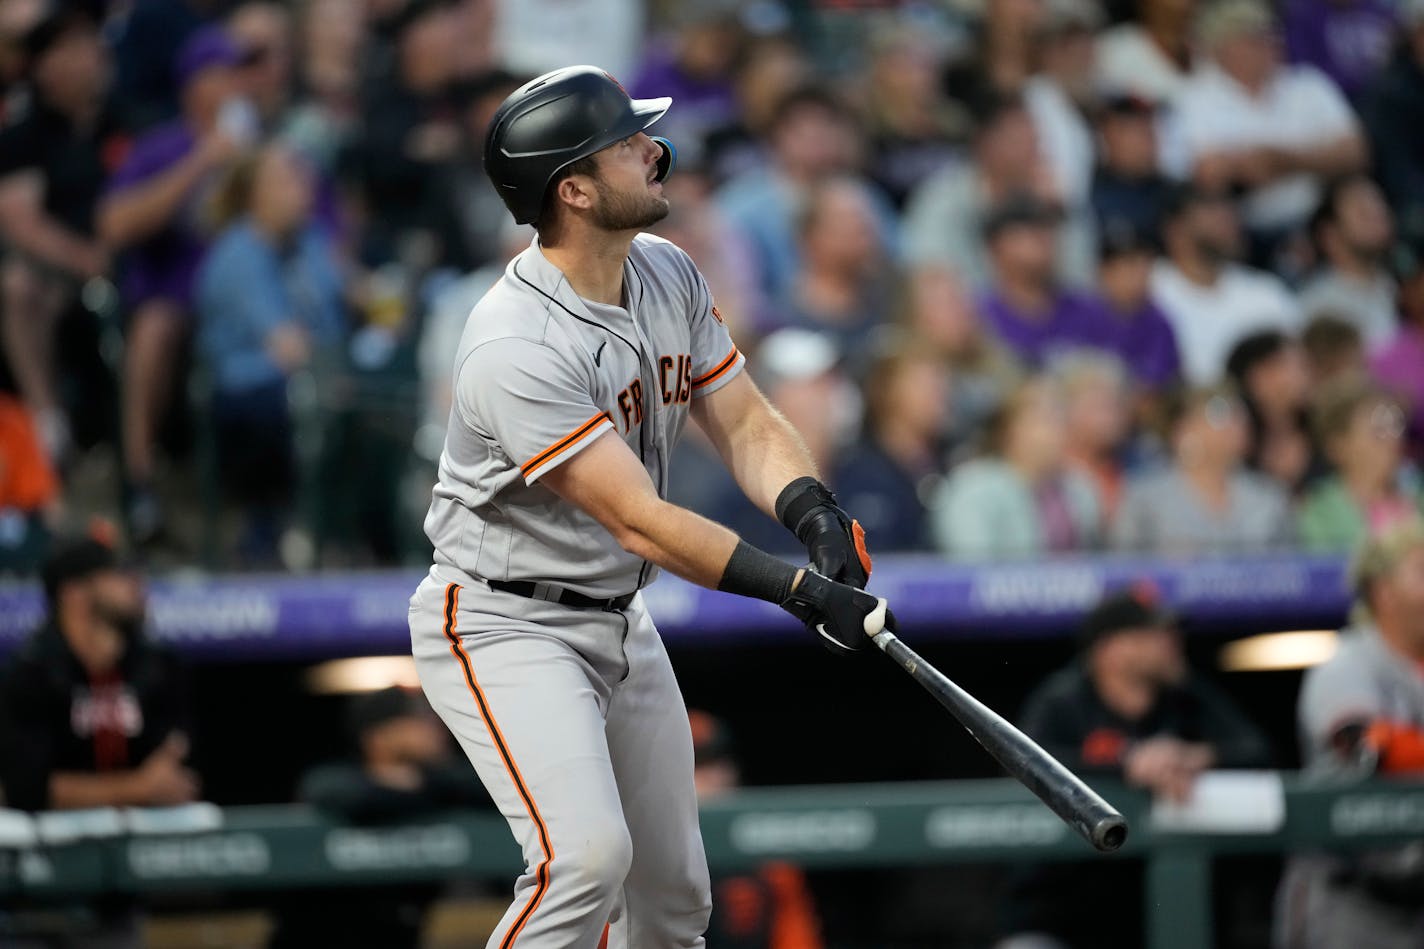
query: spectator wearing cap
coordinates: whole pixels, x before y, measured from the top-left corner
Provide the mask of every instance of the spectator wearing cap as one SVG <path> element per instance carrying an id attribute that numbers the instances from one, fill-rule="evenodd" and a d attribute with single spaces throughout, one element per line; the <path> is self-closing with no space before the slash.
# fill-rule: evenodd
<path id="1" fill-rule="evenodd" d="M 179 389 L 177 375 L 180 350 L 189 333 L 195 276 L 207 245 L 201 198 L 216 176 L 256 134 L 256 110 L 244 96 L 241 50 L 221 27 L 204 27 L 191 35 L 177 55 L 174 77 L 182 90 L 182 116 L 141 136 L 110 180 L 98 210 L 98 232 L 105 245 L 122 253 L 119 284 L 127 315 L 122 373 L 121 408 L 122 456 L 126 480 L 129 529 L 139 544 L 156 539 L 162 527 L 162 511 L 154 487 L 159 427 Z"/>
<path id="2" fill-rule="evenodd" d="M 1227 377 L 1241 398 L 1248 419 L 1248 447 L 1245 459 L 1249 468 L 1270 478 L 1296 496 L 1323 473 L 1326 468 L 1308 423 L 1312 383 L 1303 348 L 1297 339 L 1275 330 L 1266 330 L 1247 337 L 1235 346 L 1227 360 Z"/>
<path id="3" fill-rule="evenodd" d="M 42 579 L 47 617 L 10 659 L 0 682 L 0 778 L 9 806 L 30 810 L 178 804 L 196 799 L 199 780 L 183 763 L 187 750 L 188 711 L 183 676 L 174 657 L 144 636 L 144 595 L 140 581 L 104 543 L 87 538 L 59 543 L 43 566 Z"/>
<path id="4" fill-rule="evenodd" d="M 1066 440 L 1061 393 L 1047 377 L 1030 377 L 1008 398 L 986 424 L 983 456 L 957 466 L 931 499 L 931 525 L 938 550 L 952 558 L 967 561 L 1023 560 L 1052 554 L 1094 548 L 1102 538 L 1103 505 L 1090 478 L 1067 465 Z"/>
<path id="5" fill-rule="evenodd" d="M 824 949 L 825 945 L 814 900 L 802 869 L 784 861 L 767 861 L 747 872 L 715 877 L 712 883 L 713 909 L 706 937 L 706 949 Z M 734 747 L 725 724 L 704 710 L 688 709 L 694 754 L 693 778 L 699 803 L 715 802 L 741 786 L 741 774 Z"/>
<path id="6" fill-rule="evenodd" d="M 1162 606 L 1155 588 L 1146 582 L 1108 594 L 1088 613 L 1081 630 L 1079 658 L 1044 681 L 1026 700 L 1019 727 L 1077 774 L 1118 778 L 1168 800 L 1187 800 L 1198 776 L 1211 769 L 1259 768 L 1269 766 L 1272 754 L 1262 733 L 1224 694 L 1189 666 L 1183 651 L 1176 618 Z M 1056 940 L 1046 945 L 1071 949 L 1130 949 L 1144 944 L 1140 868 L 1128 863 L 1037 870 L 1020 879 L 1008 904 L 1009 930 L 1022 935 L 1000 944 L 1000 949 L 1044 945 L 1027 941 L 1028 933 Z M 1108 914 L 1082 912 L 1105 892 L 1113 892 L 1125 912 Z"/>
<path id="7" fill-rule="evenodd" d="M 1385 389 L 1362 377 L 1346 377 L 1320 391 L 1315 405 L 1314 418 L 1319 441 L 1335 470 L 1311 489 L 1298 512 L 1298 533 L 1303 544 L 1314 549 L 1343 550 L 1355 548 L 1369 536 L 1381 532 L 1396 522 L 1424 516 L 1424 487 L 1416 470 L 1403 464 L 1404 411 Z"/>
<path id="8" fill-rule="evenodd" d="M 57 462 L 69 453 L 71 425 L 57 385 L 56 335 L 60 319 L 88 280 L 107 276 L 110 255 L 96 235 L 95 209 L 106 178 L 122 159 L 130 139 L 121 108 L 109 95 L 108 62 L 95 20 L 85 7 L 67 4 L 52 6 L 26 34 L 24 44 L 31 95 L 27 110 L 0 131 L 0 302 L 0 345 L 23 400 L 34 416 L 47 453 Z"/>
<path id="9" fill-rule="evenodd" d="M 875 537 L 878 548 L 891 551 L 917 551 L 931 549 L 926 503 L 943 477 L 943 448 L 951 402 L 949 374 L 942 360 L 907 340 L 902 340 L 882 352 L 871 364 L 864 383 L 865 416 L 861 441 L 846 453 L 830 482 L 847 509 L 854 509 L 865 530 Z"/>
<path id="10" fill-rule="evenodd" d="M 1105 306 L 1108 328 L 1104 347 L 1118 356 L 1130 374 L 1140 399 L 1155 400 L 1181 379 L 1181 362 L 1174 332 L 1166 316 L 1151 296 L 1151 279 L 1157 247 L 1149 238 L 1126 222 L 1113 220 L 1103 228 L 1099 251 L 1099 291 Z"/>
<path id="11" fill-rule="evenodd" d="M 349 760 L 317 765 L 301 777 L 297 798 L 339 821 L 361 825 L 376 825 L 415 820 L 452 809 L 490 808 L 489 796 L 474 774 L 451 753 L 450 736 L 421 695 L 396 685 L 352 698 L 347 707 L 347 729 L 355 752 Z M 279 902 L 269 949 L 296 949 L 318 945 L 363 945 L 410 949 L 419 945 L 425 912 L 441 891 L 441 886 L 424 883 L 399 886 L 384 885 L 354 894 L 348 887 L 317 891 L 302 890 Z"/>
<path id="12" fill-rule="evenodd" d="M 210 376 L 211 410 L 224 496 L 241 507 L 246 522 L 241 557 L 248 566 L 277 564 L 277 545 L 294 500 L 297 484 L 293 419 L 289 409 L 288 382 L 294 375 L 331 369 L 345 335 L 346 320 L 336 246 L 313 218 L 314 178 L 311 169 L 287 147 L 272 143 L 240 159 L 219 185 L 213 200 L 213 219 L 218 231 L 197 276 L 196 308 L 199 320 L 196 342 Z"/>
<path id="13" fill-rule="evenodd" d="M 1403 30 L 1393 59 L 1362 95 L 1361 113 L 1370 142 L 1374 174 L 1382 186 L 1399 221 L 1408 222 L 1424 219 L 1424 163 L 1418 159 L 1424 152 L 1424 0 L 1405 0 L 1397 6 Z"/>
<path id="14" fill-rule="evenodd" d="M 899 21 L 872 32 L 869 41 L 870 61 L 859 101 L 870 144 L 870 175 L 898 208 L 903 208 L 914 188 L 945 165 L 961 157 L 970 132 L 970 118 L 962 105 L 946 96 L 942 76 L 945 57 L 941 45 L 911 22 Z"/>
<path id="15" fill-rule="evenodd" d="M 790 292 L 801 260 L 796 230 L 797 217 L 815 183 L 837 175 L 857 176 L 865 148 L 853 115 L 841 100 L 819 86 L 803 85 L 784 95 L 765 134 L 769 160 L 764 166 L 752 167 L 728 180 L 714 195 L 715 203 L 734 229 L 745 235 L 760 270 L 758 285 L 767 300 L 781 300 Z M 860 179 L 866 200 L 873 206 L 879 241 L 894 255 L 897 247 L 895 215 L 887 199 L 870 182 Z"/>
<path id="16" fill-rule="evenodd" d="M 1424 363 L 1424 234 L 1414 236 L 1400 247 L 1397 254 L 1396 271 L 1400 281 L 1399 295 L 1401 324 L 1394 337 L 1369 358 L 1370 373 L 1401 400 L 1408 420 L 1407 437 L 1411 456 L 1417 464 L 1424 465 L 1424 373 L 1418 370 Z"/>
<path id="17" fill-rule="evenodd" d="M 1264 0 L 1222 0 L 1204 10 L 1199 21 L 1199 41 L 1211 60 L 1183 90 L 1177 104 L 1182 169 L 1208 187 L 1237 186 L 1246 189 L 1242 218 L 1252 233 L 1268 242 L 1303 226 L 1318 203 L 1324 179 L 1364 169 L 1369 156 L 1363 133 L 1346 99 L 1330 79 L 1311 66 L 1283 66 L 1275 17 Z"/>
<path id="18" fill-rule="evenodd" d="M 1110 240 L 1109 229 L 1129 228 L 1142 235 L 1153 236 L 1159 234 L 1164 209 L 1171 189 L 1170 181 L 1159 169 L 1157 110 L 1150 101 L 1138 96 L 1120 94 L 1106 97 L 1096 113 L 1098 160 L 1090 190 L 1090 201 L 1102 241 Z"/>
<path id="19" fill-rule="evenodd" d="M 1297 720 L 1306 770 L 1322 775 L 1362 779 L 1380 775 L 1418 781 L 1424 774 L 1424 523 L 1413 519 L 1396 524 L 1367 540 L 1357 553 L 1350 572 L 1357 603 L 1352 625 L 1343 630 L 1333 657 L 1306 673 L 1297 702 Z M 1424 883 L 1416 842 L 1399 848 L 1351 855 L 1302 855 L 1291 858 L 1279 895 L 1274 945 L 1287 949 L 1355 949 L 1362 946 L 1397 949 L 1417 947 L 1424 920 L 1418 895 Z"/>
<path id="20" fill-rule="evenodd" d="M 1055 251 L 1062 214 L 1058 207 L 1030 194 L 1016 194 L 989 210 L 982 224 L 983 237 L 994 279 L 977 304 L 986 326 L 1025 365 L 1042 368 L 1055 354 L 1083 348 L 1103 348 L 1111 346 L 1109 317 L 1102 299 L 1088 293 L 1061 287 L 1055 265 Z"/>
<path id="21" fill-rule="evenodd" d="M 1254 552 L 1286 546 L 1293 538 L 1293 525 L 1287 493 L 1277 482 L 1243 467 L 1248 442 L 1245 412 L 1237 395 L 1225 386 L 1189 390 L 1177 397 L 1169 408 L 1167 436 L 1172 452 L 1171 463 L 1159 471 L 1146 471 L 1130 479 L 1112 526 L 1112 547 L 1124 551 L 1190 555 Z"/>
<path id="22" fill-rule="evenodd" d="M 1312 66 L 1326 75 L 1354 102 L 1360 94 L 1389 62 L 1398 29 L 1397 4 L 1377 0 L 1288 0 L 1282 6 L 1282 22 L 1287 59 L 1292 63 Z"/>
<path id="23" fill-rule="evenodd" d="M 1393 217 L 1382 190 L 1367 176 L 1361 173 L 1332 180 L 1326 187 L 1320 205 L 1312 220 L 1312 231 L 1321 265 L 1300 290 L 1300 304 L 1308 319 L 1327 312 L 1349 319 L 1360 331 L 1368 349 L 1376 349 L 1392 338 L 1398 327 L 1397 284 L 1387 266 L 1394 239 Z"/>
<path id="24" fill-rule="evenodd" d="M 449 0 L 410 0 L 380 26 L 392 44 L 392 57 L 363 60 L 360 93 L 360 132 L 342 161 L 355 186 L 365 224 L 360 257 L 371 266 L 396 260 L 417 273 L 443 265 L 465 270 L 471 265 L 459 229 L 459 219 L 449 197 L 463 143 L 453 96 L 460 40 L 456 8 Z"/>
<path id="25" fill-rule="evenodd" d="M 1095 145 L 1088 117 L 1096 108 L 1098 92 L 1095 69 L 1095 36 L 1104 19 L 1096 0 L 1047 0 L 1038 27 L 1036 41 L 1038 68 L 1024 85 L 1024 99 L 1062 200 L 1069 205 L 1087 204 L 1095 163 Z"/>
<path id="26" fill-rule="evenodd" d="M 1062 195 L 1045 156 L 1032 119 L 1020 95 L 985 92 L 970 104 L 976 127 L 969 161 L 954 162 L 924 181 L 912 195 L 906 209 L 903 236 L 906 262 L 914 266 L 939 266 L 951 268 L 973 291 L 981 291 L 993 281 L 993 271 L 984 247 L 982 224 L 991 211 L 1016 195 L 1031 194 L 1043 202 L 1061 205 Z M 1092 283 L 1094 240 L 1087 212 L 1071 207 L 1070 214 L 1058 232 L 1054 260 L 1056 281 L 1066 285 L 1085 286 Z"/>
<path id="27" fill-rule="evenodd" d="M 1192 23 L 1198 8 L 1197 0 L 1137 0 L 1135 17 L 1109 28 L 1099 37 L 1096 59 L 1100 87 L 1140 97 L 1158 106 L 1172 105 L 1194 72 L 1197 63 L 1192 34 Z"/>
<path id="28" fill-rule="evenodd" d="M 808 188 L 797 224 L 799 266 L 786 295 L 774 309 L 775 318 L 784 326 L 810 330 L 826 335 L 849 362 L 851 371 L 859 374 L 868 358 L 873 338 L 887 320 L 893 300 L 886 248 L 877 227 L 875 210 L 862 183 L 856 178 L 835 176 L 818 181 Z"/>
<path id="29" fill-rule="evenodd" d="M 1228 354 L 1237 342 L 1254 331 L 1271 328 L 1294 332 L 1301 322 L 1298 304 L 1283 282 L 1273 275 L 1237 263 L 1244 245 L 1235 209 L 1226 194 L 1186 184 L 1172 191 L 1166 206 L 1163 229 L 1165 255 L 1154 268 L 1151 280 L 1152 299 L 1162 308 L 1176 335 L 1185 380 L 1195 386 L 1212 385 L 1222 379 Z"/>

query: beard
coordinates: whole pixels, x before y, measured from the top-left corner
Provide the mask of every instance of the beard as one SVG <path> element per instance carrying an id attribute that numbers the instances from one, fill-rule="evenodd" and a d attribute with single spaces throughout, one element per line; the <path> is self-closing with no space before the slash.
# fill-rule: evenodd
<path id="1" fill-rule="evenodd" d="M 595 186 L 600 200 L 593 213 L 593 222 L 601 229 L 608 231 L 642 230 L 664 219 L 670 211 L 670 204 L 666 197 L 655 195 L 648 191 L 632 194 L 616 192 L 599 179 L 595 179 Z"/>

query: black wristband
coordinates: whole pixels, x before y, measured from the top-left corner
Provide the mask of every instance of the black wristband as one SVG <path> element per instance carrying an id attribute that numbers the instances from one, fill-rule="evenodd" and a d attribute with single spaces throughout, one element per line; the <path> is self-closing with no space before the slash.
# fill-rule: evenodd
<path id="1" fill-rule="evenodd" d="M 825 485 L 813 477 L 805 476 L 792 481 L 779 493 L 775 506 L 775 511 L 779 521 L 799 537 L 799 531 L 807 515 L 818 506 L 835 506 L 835 497 Z"/>
<path id="2" fill-rule="evenodd" d="M 723 591 L 764 600 L 780 605 L 788 599 L 795 581 L 798 568 L 743 541 L 739 541 L 727 563 L 717 589 Z"/>

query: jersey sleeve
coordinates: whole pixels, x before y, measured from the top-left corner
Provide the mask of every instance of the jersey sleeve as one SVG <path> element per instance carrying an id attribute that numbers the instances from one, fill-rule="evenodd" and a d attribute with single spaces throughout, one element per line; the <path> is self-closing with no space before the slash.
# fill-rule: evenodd
<path id="1" fill-rule="evenodd" d="M 698 398 L 711 394 L 732 380 L 745 366 L 745 358 L 734 344 L 704 280 L 699 272 L 695 277 L 693 316 L 691 326 L 692 372 L 692 396 Z"/>
<path id="2" fill-rule="evenodd" d="M 598 436 L 614 427 L 609 414 L 597 406 L 592 395 L 592 379 L 577 366 L 546 345 L 518 338 L 491 341 L 476 348 L 456 369 L 455 404 L 465 422 L 494 443 L 518 468 L 526 484 L 531 484 L 590 445 Z"/>
<path id="3" fill-rule="evenodd" d="M 1367 667 L 1354 655 L 1346 656 L 1338 653 L 1335 658 L 1311 670 L 1305 677 L 1298 702 L 1298 718 L 1302 737 L 1308 745 L 1307 754 L 1338 754 L 1335 740 L 1342 729 L 1354 726 L 1364 727 L 1381 716 L 1383 709 L 1377 688 Z"/>

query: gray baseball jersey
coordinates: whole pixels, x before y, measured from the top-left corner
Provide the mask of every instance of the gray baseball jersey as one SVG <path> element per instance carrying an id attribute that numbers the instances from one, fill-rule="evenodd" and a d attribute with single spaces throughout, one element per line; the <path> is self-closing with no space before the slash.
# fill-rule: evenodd
<path id="1" fill-rule="evenodd" d="M 655 577 L 657 568 L 623 551 L 597 521 L 539 484 L 539 479 L 612 429 L 641 459 L 660 495 L 666 496 L 670 455 L 687 419 L 691 400 L 718 390 L 742 370 L 744 359 L 734 346 L 700 274 L 688 256 L 675 245 L 648 234 L 634 239 L 624 271 L 626 307 L 601 306 L 582 300 L 534 243 L 511 262 L 503 277 L 472 311 L 457 351 L 451 419 L 425 530 L 434 545 L 435 563 L 479 579 L 548 581 L 594 597 L 615 597 L 643 587 Z"/>
<path id="2" fill-rule="evenodd" d="M 490 587 L 485 580 L 552 584 L 600 599 L 618 598 L 652 582 L 656 568 L 623 551 L 602 525 L 540 483 L 542 477 L 601 437 L 615 431 L 641 460 L 660 495 L 667 495 L 669 459 L 693 399 L 714 392 L 741 372 L 744 364 L 688 255 L 666 241 L 645 234 L 633 240 L 624 270 L 624 308 L 582 301 L 535 243 L 513 260 L 500 280 L 472 310 L 456 354 L 453 407 L 426 530 L 435 547 L 434 566 L 411 600 L 412 650 L 424 690 L 467 754 L 522 847 L 526 866 L 506 915 L 487 945 L 493 949 L 595 949 L 607 924 L 609 949 L 701 949 L 710 909 L 710 887 L 698 824 L 691 739 L 681 695 L 659 635 L 639 595 L 622 610 L 576 607 Z"/>

